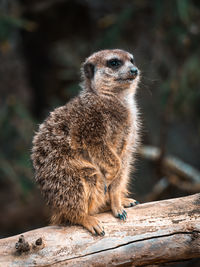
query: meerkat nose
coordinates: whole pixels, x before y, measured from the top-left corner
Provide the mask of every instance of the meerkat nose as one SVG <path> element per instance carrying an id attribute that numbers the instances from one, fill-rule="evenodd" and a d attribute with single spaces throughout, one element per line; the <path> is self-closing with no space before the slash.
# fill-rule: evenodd
<path id="1" fill-rule="evenodd" d="M 136 76 L 138 75 L 138 69 L 136 67 L 132 67 L 130 70 L 131 75 Z"/>

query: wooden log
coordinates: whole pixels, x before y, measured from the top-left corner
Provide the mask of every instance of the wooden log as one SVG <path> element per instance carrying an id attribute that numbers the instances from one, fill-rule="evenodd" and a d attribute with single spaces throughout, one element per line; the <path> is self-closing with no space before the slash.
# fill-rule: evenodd
<path id="1" fill-rule="evenodd" d="M 0 266 L 52 266 L 56 267 L 61 266 L 140 266 L 148 264 L 154 264 L 170 262 L 200 257 L 200 193 L 186 197 L 166 200 L 142 204 L 132 208 L 127 209 L 128 215 L 127 221 L 123 222 L 118 219 L 113 217 L 110 212 L 97 215 L 104 225 L 106 233 L 104 237 L 93 236 L 86 230 L 79 226 L 50 226 L 27 232 L 19 239 L 20 235 L 2 239 L 0 241 Z"/>

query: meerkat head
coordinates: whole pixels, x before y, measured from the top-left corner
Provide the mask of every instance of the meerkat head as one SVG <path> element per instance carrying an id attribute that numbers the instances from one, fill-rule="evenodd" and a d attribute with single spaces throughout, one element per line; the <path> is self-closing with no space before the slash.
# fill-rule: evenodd
<path id="1" fill-rule="evenodd" d="M 86 60 L 83 66 L 82 73 L 85 84 L 85 88 L 90 88 L 98 93 L 113 94 L 119 94 L 120 92 L 124 92 L 128 89 L 134 93 L 138 83 L 139 79 L 139 69 L 135 66 L 134 59 L 133 55 L 125 51 L 117 49 L 112 50 L 103 50 L 93 54 L 88 58 Z"/>

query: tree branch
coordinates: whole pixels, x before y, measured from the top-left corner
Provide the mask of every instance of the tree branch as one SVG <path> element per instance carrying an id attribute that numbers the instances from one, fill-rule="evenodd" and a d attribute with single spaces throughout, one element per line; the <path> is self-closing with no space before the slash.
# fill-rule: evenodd
<path id="1" fill-rule="evenodd" d="M 112 216 L 110 213 L 106 213 L 97 215 L 104 225 L 106 234 L 104 237 L 94 237 L 87 231 L 79 226 L 49 226 L 24 233 L 23 236 L 14 236 L 0 240 L 0 266 L 86 266 L 124 266 L 152 264 L 182 260 L 200 257 L 200 194 L 191 195 L 191 196 L 161 201 L 142 204 L 132 208 L 127 209 L 128 213 L 128 218 L 126 222 L 120 221 Z"/>
<path id="2" fill-rule="evenodd" d="M 180 175 L 192 182 L 198 184 L 200 183 L 200 172 L 192 166 L 184 162 L 178 158 L 173 156 L 166 156 L 168 157 L 164 157 L 163 162 L 164 167 L 168 168 L 170 170 L 178 175 Z M 150 160 L 155 161 L 159 159 L 161 152 L 161 151 L 158 147 L 150 146 L 143 146 L 139 151 L 139 153 L 142 157 L 147 159 Z"/>

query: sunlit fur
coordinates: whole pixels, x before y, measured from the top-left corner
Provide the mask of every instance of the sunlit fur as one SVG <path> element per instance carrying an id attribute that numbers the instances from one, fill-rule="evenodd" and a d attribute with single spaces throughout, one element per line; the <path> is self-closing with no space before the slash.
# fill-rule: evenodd
<path id="1" fill-rule="evenodd" d="M 139 126 L 137 116 L 137 108 L 134 97 L 139 79 L 139 75 L 132 80 L 128 79 L 130 75 L 129 69 L 134 65 L 130 62 L 131 54 L 122 50 L 104 50 L 93 54 L 86 60 L 84 64 L 91 63 L 94 67 L 94 76 L 88 79 L 82 69 L 82 90 L 79 95 L 63 106 L 55 109 L 41 125 L 33 140 L 32 158 L 35 171 L 35 177 L 46 200 L 52 209 L 52 224 L 59 224 L 69 222 L 82 225 L 94 234 L 102 234 L 103 230 L 102 225 L 94 215 L 99 212 L 107 209 L 111 209 L 115 217 L 119 216 L 123 211 L 124 206 L 128 207 L 133 200 L 127 198 L 129 177 L 131 165 L 134 161 L 134 153 L 137 147 Z M 125 63 L 118 70 L 113 70 L 106 65 L 107 60 L 113 57 L 117 57 Z"/>

